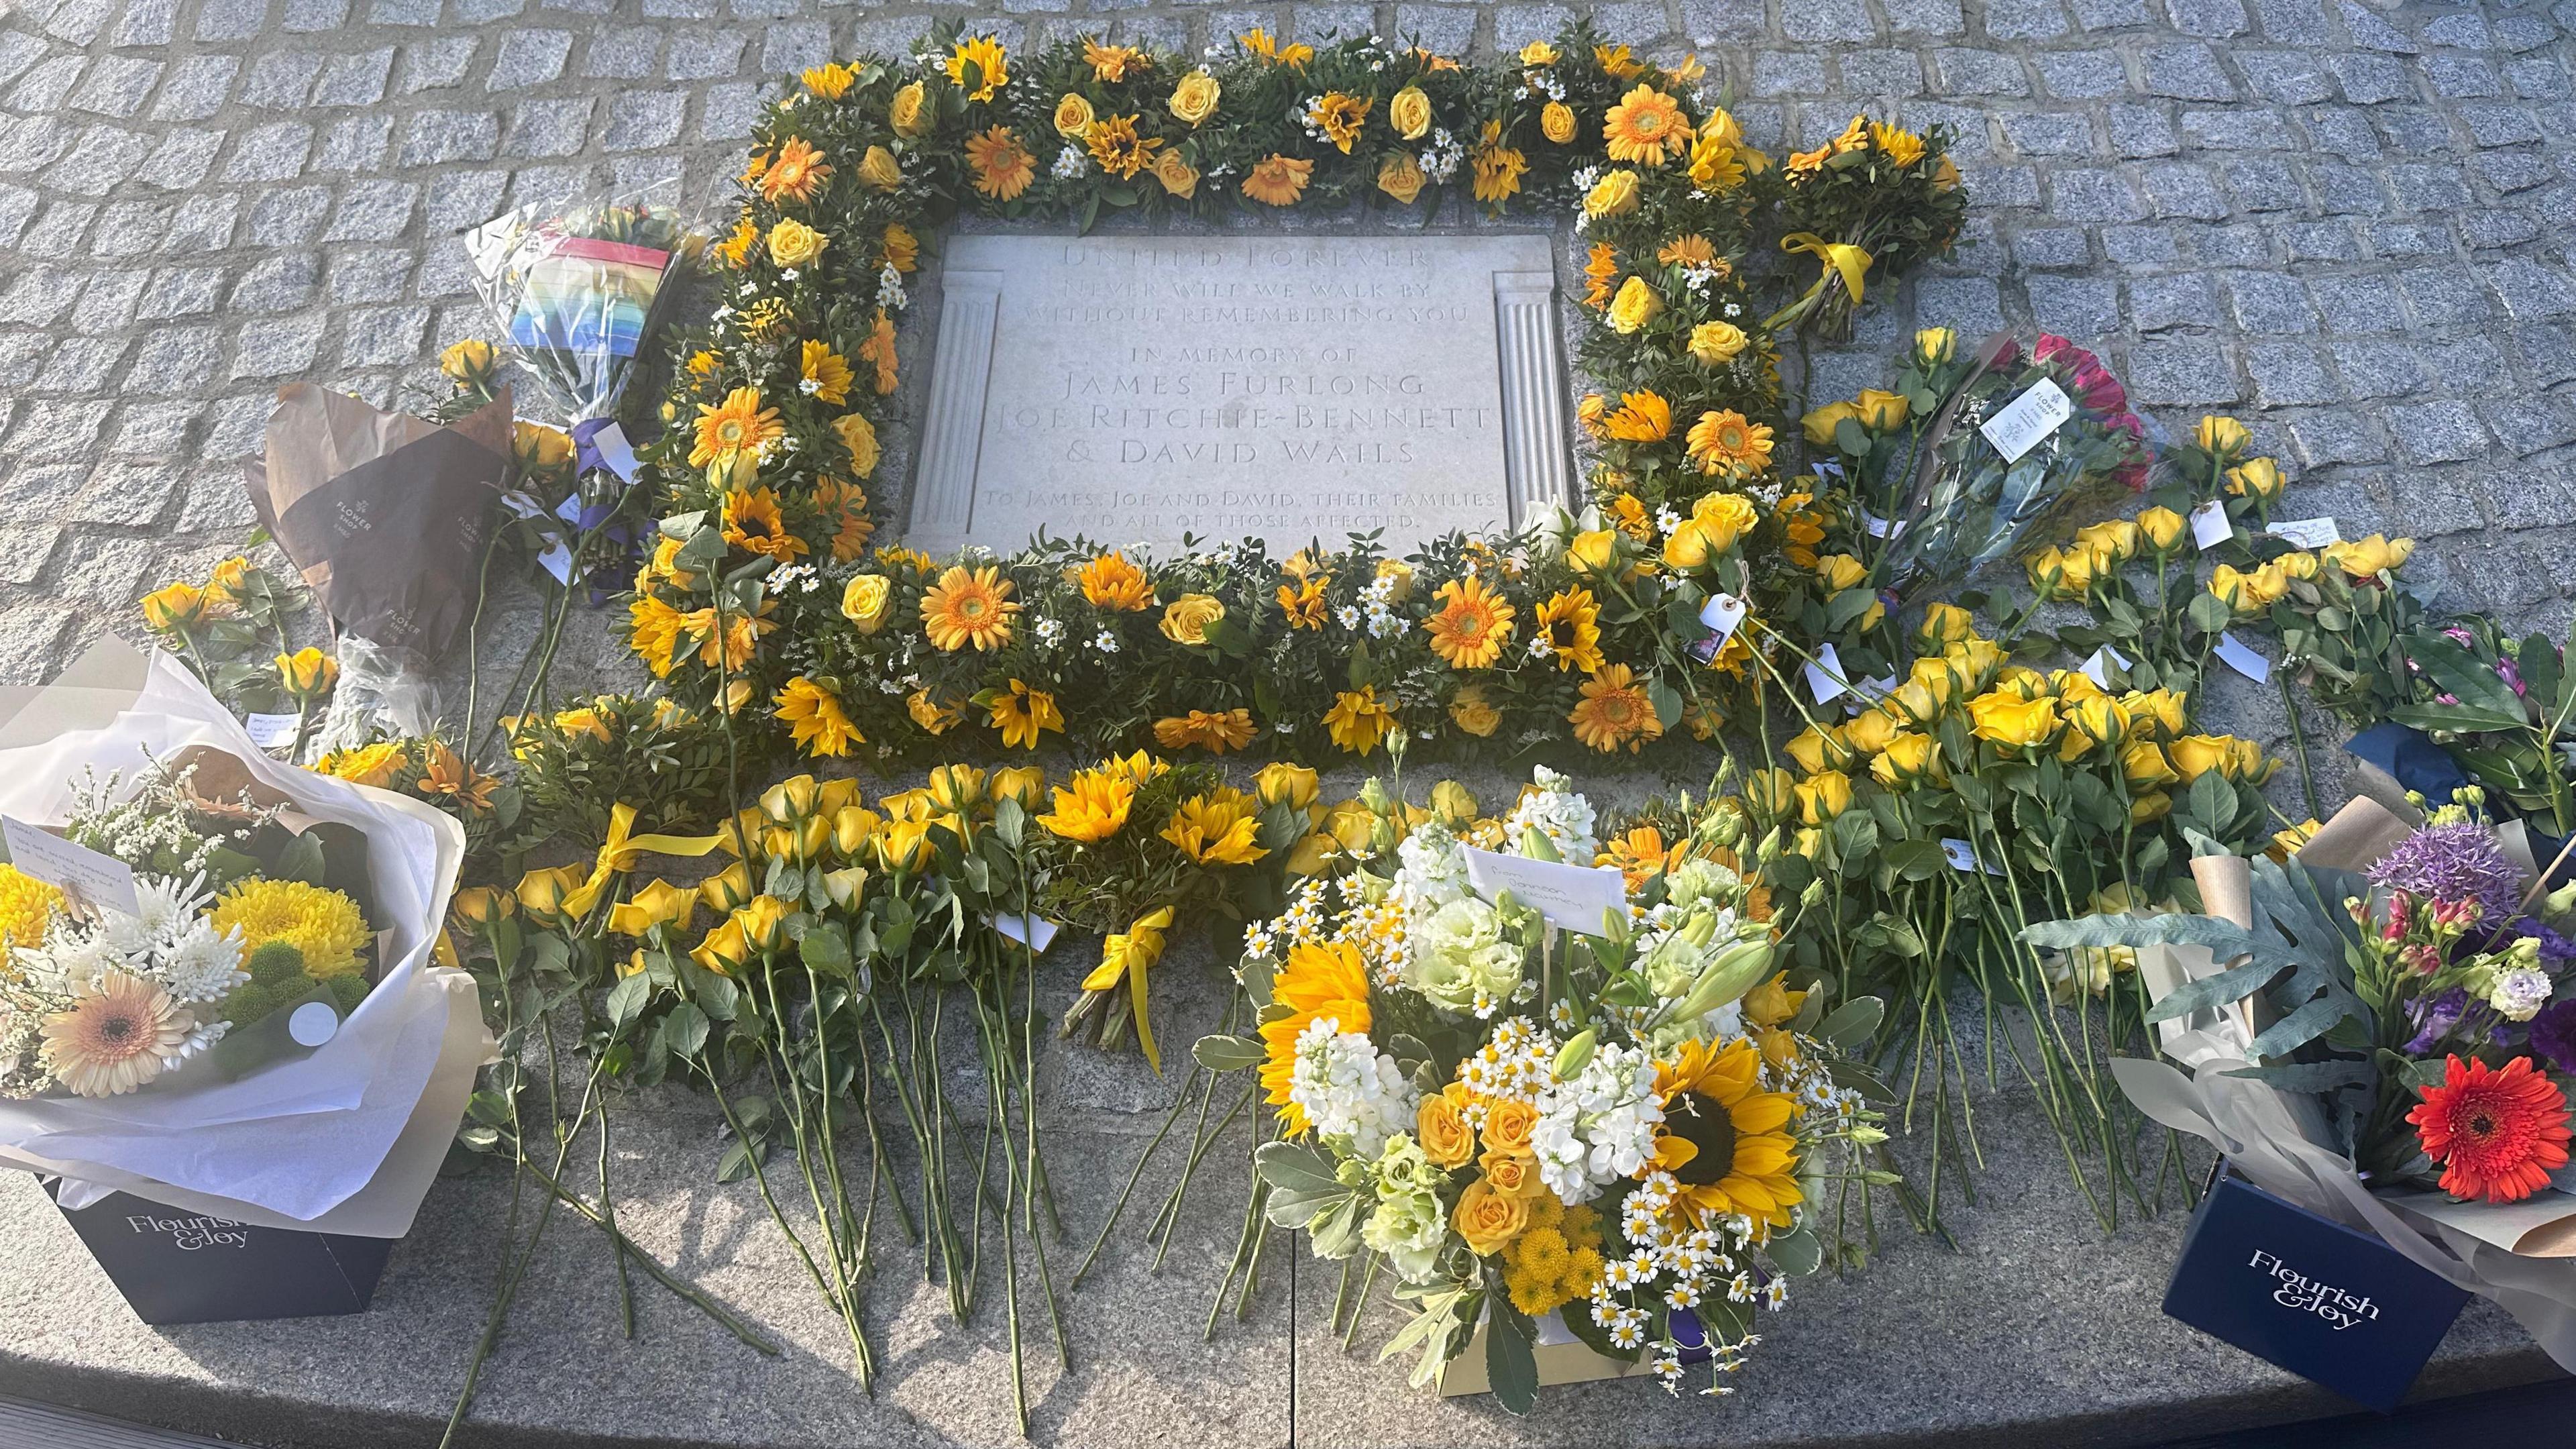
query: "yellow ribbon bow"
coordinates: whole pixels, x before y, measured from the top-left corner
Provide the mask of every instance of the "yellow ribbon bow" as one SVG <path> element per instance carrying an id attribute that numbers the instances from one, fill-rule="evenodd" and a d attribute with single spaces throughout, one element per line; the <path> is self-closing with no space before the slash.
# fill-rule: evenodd
<path id="1" fill-rule="evenodd" d="M 1150 1065 L 1160 1073 L 1159 1053 L 1150 1026 L 1147 997 L 1147 973 L 1165 949 L 1164 934 L 1173 922 L 1174 911 L 1168 905 L 1135 920 L 1125 933 L 1112 933 L 1106 938 L 1101 963 L 1080 983 L 1084 991 L 1104 991 L 1114 989 L 1123 976 L 1128 983 L 1139 1044 Z"/>
<path id="2" fill-rule="evenodd" d="M 614 806 L 607 838 L 599 851 L 591 874 L 583 885 L 565 897 L 560 907 L 565 917 L 577 920 L 590 912 L 616 872 L 632 869 L 640 855 L 648 852 L 679 857 L 699 857 L 718 847 L 723 835 L 679 836 L 659 834 L 631 835 L 637 810 L 631 805 L 619 803 Z"/>
<path id="3" fill-rule="evenodd" d="M 1813 306 L 1828 283 L 1839 273 L 1855 307 L 1863 302 L 1865 295 L 1865 276 L 1874 259 L 1868 251 L 1855 244 L 1827 242 L 1813 233 L 1801 232 L 1784 236 L 1779 244 L 1785 253 L 1810 253 L 1820 260 L 1820 277 L 1797 302 L 1766 320 L 1766 327 L 1776 326 L 1779 321 Z"/>

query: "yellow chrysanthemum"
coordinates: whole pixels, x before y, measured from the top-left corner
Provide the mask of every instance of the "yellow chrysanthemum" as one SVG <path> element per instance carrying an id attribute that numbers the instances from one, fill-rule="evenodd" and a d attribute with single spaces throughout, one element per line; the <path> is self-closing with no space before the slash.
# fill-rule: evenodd
<path id="1" fill-rule="evenodd" d="M 0 949 L 42 946 L 53 916 L 65 897 L 56 887 L 26 874 L 12 866 L 0 865 Z M 0 975 L 6 975 L 6 962 L 0 962 Z"/>
<path id="2" fill-rule="evenodd" d="M 357 904 L 339 892 L 293 880 L 257 879 L 238 882 L 218 899 L 210 919 L 218 932 L 240 929 L 245 955 L 275 941 L 290 944 L 301 953 L 307 973 L 320 979 L 357 970 L 360 952 L 371 936 Z"/>

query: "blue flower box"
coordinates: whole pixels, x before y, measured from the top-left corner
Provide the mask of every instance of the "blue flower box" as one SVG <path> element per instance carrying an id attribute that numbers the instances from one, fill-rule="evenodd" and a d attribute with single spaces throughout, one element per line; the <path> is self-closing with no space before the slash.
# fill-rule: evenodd
<path id="1" fill-rule="evenodd" d="M 2166 1314 L 2367 1407 L 2386 1413 L 2397 1406 L 2467 1300 L 2468 1293 L 2417 1264 L 2374 1235 L 2355 1230 L 2265 1192 L 2222 1168 L 2190 1227 L 2163 1305 Z"/>
<path id="2" fill-rule="evenodd" d="M 154 1325 L 273 1319 L 348 1314 L 366 1310 L 396 1240 L 247 1225 L 117 1192 L 80 1209 L 63 1209 L 64 1215 L 142 1321 Z"/>

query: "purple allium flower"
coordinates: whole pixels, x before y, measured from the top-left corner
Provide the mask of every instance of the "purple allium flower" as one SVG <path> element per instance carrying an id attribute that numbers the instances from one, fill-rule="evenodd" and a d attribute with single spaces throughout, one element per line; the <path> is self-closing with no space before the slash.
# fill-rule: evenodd
<path id="1" fill-rule="evenodd" d="M 2467 1007 L 2468 997 L 2464 988 L 2455 987 L 2432 998 L 2416 998 L 2407 1004 L 2408 1019 L 2420 1029 L 2401 1049 L 2408 1055 L 2423 1055 L 2429 1053 L 2457 1026 Z"/>
<path id="2" fill-rule="evenodd" d="M 2563 1072 L 2576 1072 L 2576 1000 L 2564 1000 L 2544 1007 L 2528 1024 L 2529 1041 L 2532 1051 L 2556 1070 Z"/>
<path id="3" fill-rule="evenodd" d="M 2423 827 L 2410 834 L 2369 870 L 2369 877 L 2375 884 L 2441 900 L 2476 900 L 2482 907 L 2481 926 L 2490 931 L 2500 930 L 2517 914 L 2522 894 L 2521 871 L 2505 854 L 2490 828 L 2478 822 Z"/>

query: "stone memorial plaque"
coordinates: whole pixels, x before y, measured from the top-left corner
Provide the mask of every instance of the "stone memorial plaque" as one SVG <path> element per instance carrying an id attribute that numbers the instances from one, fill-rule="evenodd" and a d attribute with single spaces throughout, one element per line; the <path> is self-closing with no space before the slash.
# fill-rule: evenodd
<path id="1" fill-rule="evenodd" d="M 1313 541 L 1340 548 L 1349 534 L 1379 529 L 1394 555 L 1448 531 L 1516 529 L 1573 493 L 1555 312 L 1551 237 L 1540 233 L 1346 238 L 1246 235 L 1201 238 L 951 235 L 943 257 L 942 307 L 906 544 L 936 553 L 971 544 L 1015 552 L 1040 531 L 1171 556 L 1187 534 L 1206 542 L 1260 538 L 1280 557 Z"/>

